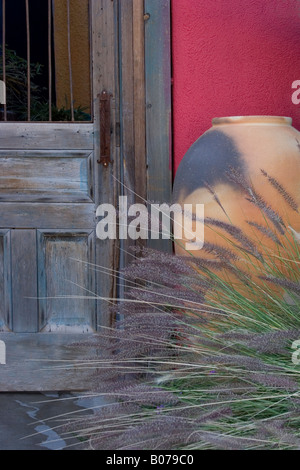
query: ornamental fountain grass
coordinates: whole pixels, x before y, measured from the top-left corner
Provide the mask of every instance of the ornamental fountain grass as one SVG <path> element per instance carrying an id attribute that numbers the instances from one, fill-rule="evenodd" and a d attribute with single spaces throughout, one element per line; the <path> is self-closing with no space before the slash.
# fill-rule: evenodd
<path id="1" fill-rule="evenodd" d="M 77 418 L 65 429 L 64 440 L 73 435 L 74 429 L 84 440 L 84 446 L 90 449 L 129 450 L 278 449 L 300 449 L 300 366 L 294 341 L 300 340 L 300 266 L 299 245 L 300 235 L 291 227 L 300 223 L 298 208 L 288 190 L 276 179 L 272 180 L 265 175 L 266 182 L 276 189 L 284 204 L 293 206 L 293 220 L 286 220 L 274 211 L 266 211 L 259 198 L 255 196 L 252 202 L 262 214 L 264 223 L 260 225 L 248 220 L 250 229 L 247 234 L 234 225 L 213 219 L 208 220 L 223 244 L 204 243 L 203 253 L 211 256 L 172 255 L 147 249 L 132 251 L 133 263 L 122 273 L 131 288 L 128 298 L 114 307 L 121 319 L 113 329 L 102 329 L 92 342 L 79 346 L 91 349 L 91 367 L 95 367 L 93 394 L 109 397 L 109 404 L 94 410 L 94 416 Z"/>

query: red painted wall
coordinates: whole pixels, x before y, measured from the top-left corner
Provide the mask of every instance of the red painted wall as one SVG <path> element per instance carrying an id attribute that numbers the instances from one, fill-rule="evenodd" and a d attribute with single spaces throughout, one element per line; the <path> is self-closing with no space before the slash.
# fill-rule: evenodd
<path id="1" fill-rule="evenodd" d="M 172 0 L 173 57 L 174 155 L 175 170 L 189 147 L 203 132 L 211 127 L 211 119 L 215 117 L 235 115 L 267 114 L 291 116 L 295 127 L 300 131 L 300 104 L 296 105 L 292 103 L 292 83 L 296 80 L 300 80 L 300 0 Z"/>

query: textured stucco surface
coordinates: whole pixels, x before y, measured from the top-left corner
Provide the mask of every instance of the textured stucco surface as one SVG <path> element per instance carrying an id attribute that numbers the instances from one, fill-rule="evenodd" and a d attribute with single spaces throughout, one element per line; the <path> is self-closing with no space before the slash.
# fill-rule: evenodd
<path id="1" fill-rule="evenodd" d="M 300 105 L 292 104 L 292 83 L 296 80 L 300 80 L 300 0 L 172 0 L 173 59 L 174 159 L 176 169 L 185 153 L 192 143 L 211 126 L 211 118 L 220 116 L 265 114 L 292 116 L 294 127 L 300 130 Z"/>

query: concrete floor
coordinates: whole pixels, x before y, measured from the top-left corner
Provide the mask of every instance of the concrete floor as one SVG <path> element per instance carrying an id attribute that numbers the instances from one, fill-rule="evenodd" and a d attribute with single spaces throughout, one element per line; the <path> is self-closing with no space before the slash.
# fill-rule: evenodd
<path id="1" fill-rule="evenodd" d="M 77 395 L 52 393 L 51 394 L 29 393 L 0 393 L 0 450 L 79 450 L 81 447 L 80 441 L 73 435 L 66 437 L 61 427 L 66 421 L 67 417 L 78 417 L 92 412 L 88 409 L 94 406 L 99 406 L 99 399 L 81 398 Z"/>

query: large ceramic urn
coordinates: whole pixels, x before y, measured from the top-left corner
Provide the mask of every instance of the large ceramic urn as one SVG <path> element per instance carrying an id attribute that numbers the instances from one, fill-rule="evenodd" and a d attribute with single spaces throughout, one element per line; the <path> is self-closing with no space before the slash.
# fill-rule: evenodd
<path id="1" fill-rule="evenodd" d="M 182 204 L 204 204 L 205 221 L 204 235 L 205 243 L 214 243 L 229 247 L 224 238 L 230 237 L 230 229 L 222 230 L 222 225 L 215 221 L 222 221 L 229 226 L 236 227 L 252 239 L 256 237 L 266 247 L 271 246 L 275 240 L 300 232 L 300 218 L 297 207 L 300 203 L 300 134 L 292 125 L 292 119 L 287 117 L 265 116 L 239 116 L 213 119 L 211 128 L 198 139 L 187 152 L 180 165 L 175 178 L 173 201 Z M 183 253 L 183 243 L 176 243 L 176 253 Z M 203 255 L 204 251 L 200 250 L 193 255 Z M 233 244 L 242 245 L 234 237 Z"/>

